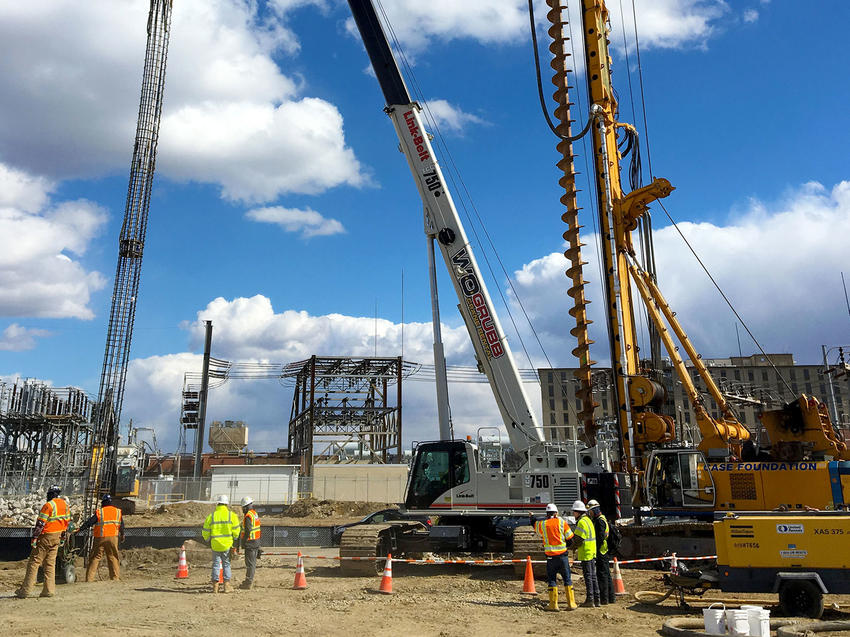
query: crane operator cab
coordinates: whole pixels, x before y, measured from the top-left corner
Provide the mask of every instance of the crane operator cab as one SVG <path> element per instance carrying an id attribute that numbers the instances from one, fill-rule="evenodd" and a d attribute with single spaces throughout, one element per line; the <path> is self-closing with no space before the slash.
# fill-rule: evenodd
<path id="1" fill-rule="evenodd" d="M 651 452 L 646 469 L 646 501 L 652 509 L 672 514 L 703 509 L 713 512 L 715 501 L 715 490 L 712 475 L 705 469 L 705 459 L 701 451 L 693 448 L 658 450 Z"/>
<path id="2" fill-rule="evenodd" d="M 462 495 L 457 491 L 458 487 L 470 486 L 471 477 L 470 458 L 473 450 L 470 442 L 460 441 L 443 441 L 420 444 L 416 450 L 416 456 L 409 480 L 405 505 L 408 510 L 435 508 L 450 508 L 455 497 Z M 468 497 L 462 497 L 461 500 L 476 500 L 470 490 Z"/>

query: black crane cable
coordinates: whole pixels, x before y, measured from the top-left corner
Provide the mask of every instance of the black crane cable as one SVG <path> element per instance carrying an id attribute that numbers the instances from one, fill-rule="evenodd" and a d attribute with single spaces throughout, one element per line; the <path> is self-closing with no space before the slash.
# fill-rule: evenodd
<path id="1" fill-rule="evenodd" d="M 586 135 L 589 130 L 594 117 L 590 114 L 588 119 L 582 130 L 578 135 L 572 136 L 566 136 L 559 133 L 553 123 L 547 108 L 543 91 L 538 45 L 535 22 L 533 4 L 533 0 L 528 0 L 528 5 L 530 26 L 535 64 L 538 95 L 542 112 L 549 127 L 553 134 L 563 141 L 571 142 L 579 140 Z"/>

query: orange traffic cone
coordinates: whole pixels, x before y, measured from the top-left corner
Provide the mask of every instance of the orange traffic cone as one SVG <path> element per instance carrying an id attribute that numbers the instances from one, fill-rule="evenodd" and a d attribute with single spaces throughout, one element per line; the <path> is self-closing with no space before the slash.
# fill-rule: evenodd
<path id="1" fill-rule="evenodd" d="M 613 584 L 615 593 L 618 596 L 627 594 L 622 577 L 617 558 L 614 556 L 613 580 Z"/>
<path id="2" fill-rule="evenodd" d="M 534 580 L 533 570 L 530 556 L 527 555 L 522 594 L 537 595 Z"/>
<path id="3" fill-rule="evenodd" d="M 189 577 L 188 569 L 188 565 L 185 552 L 185 546 L 181 546 L 181 547 L 178 553 L 178 567 L 176 577 L 176 579 L 184 579 Z"/>
<path id="4" fill-rule="evenodd" d="M 219 575 L 218 583 L 223 585 L 224 584 L 223 571 L 223 564 L 220 568 Z"/>
<path id="5" fill-rule="evenodd" d="M 295 577 L 293 589 L 298 590 L 302 590 L 307 588 L 307 584 L 303 564 L 303 558 L 301 553 L 299 550 L 297 560 Z"/>
<path id="6" fill-rule="evenodd" d="M 392 594 L 392 557 L 389 553 L 385 563 L 385 567 L 383 575 L 378 591 L 383 594 Z"/>

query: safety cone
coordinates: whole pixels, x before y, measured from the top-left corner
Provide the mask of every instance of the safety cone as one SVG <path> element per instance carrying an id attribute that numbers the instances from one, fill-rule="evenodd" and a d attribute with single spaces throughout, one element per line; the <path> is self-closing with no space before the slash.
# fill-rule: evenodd
<path id="1" fill-rule="evenodd" d="M 297 560 L 295 577 L 293 589 L 298 590 L 302 590 L 307 588 L 307 584 L 303 564 L 303 558 L 301 553 L 299 550 Z"/>
<path id="2" fill-rule="evenodd" d="M 393 593 L 392 588 L 392 557 L 389 553 L 386 559 L 384 572 L 378 591 L 380 593 L 389 595 Z"/>
<path id="3" fill-rule="evenodd" d="M 613 577 L 613 583 L 615 595 L 619 596 L 627 594 L 622 577 L 617 558 L 615 556 L 614 560 Z"/>
<path id="4" fill-rule="evenodd" d="M 522 594 L 532 595 L 536 596 L 537 592 L 535 586 L 533 573 L 533 569 L 530 556 L 527 555 Z"/>
<path id="5" fill-rule="evenodd" d="M 185 546 L 181 546 L 181 547 L 178 553 L 178 567 L 176 577 L 176 579 L 184 579 L 189 577 L 188 569 L 188 565 L 185 552 Z"/>
<path id="6" fill-rule="evenodd" d="M 219 572 L 219 576 L 218 583 L 222 585 L 224 584 L 223 571 L 223 564 L 220 568 Z"/>

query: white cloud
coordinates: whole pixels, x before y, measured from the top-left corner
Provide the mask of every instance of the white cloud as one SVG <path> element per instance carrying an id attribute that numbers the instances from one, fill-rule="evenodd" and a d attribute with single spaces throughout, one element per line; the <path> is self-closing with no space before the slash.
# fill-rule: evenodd
<path id="1" fill-rule="evenodd" d="M 742 18 L 745 23 L 753 23 L 757 21 L 759 16 L 759 12 L 754 9 L 748 9 L 743 12 Z"/>
<path id="2" fill-rule="evenodd" d="M 470 124 L 483 125 L 487 123 L 484 120 L 473 114 L 467 113 L 463 111 L 458 107 L 443 99 L 433 99 L 427 101 L 427 114 L 434 119 L 439 127 L 451 132 L 460 133 Z"/>
<path id="3" fill-rule="evenodd" d="M 847 319 L 839 272 L 846 268 L 846 248 L 842 240 L 850 234 L 850 182 L 845 181 L 828 190 L 818 183 L 807 183 L 778 202 L 768 203 L 753 199 L 730 225 L 681 222 L 680 227 L 767 352 L 793 352 L 799 362 L 818 362 L 821 344 L 846 343 Z M 696 346 L 705 357 L 722 357 L 737 352 L 734 317 L 672 227 L 656 229 L 654 240 L 660 288 Z M 574 360 L 567 354 L 573 342 L 567 331 L 575 324 L 567 312 L 572 305 L 566 294 L 565 259 L 561 253 L 554 253 L 528 263 L 516 276 L 519 293 L 545 343 L 557 352 L 562 365 L 574 365 Z M 602 314 L 604 310 L 596 252 L 598 237 L 589 233 L 584 239 L 585 278 L 592 282 L 586 289 L 592 320 L 592 357 L 601 361 L 608 360 L 606 333 Z M 757 352 L 756 347 L 741 329 L 744 354 Z M 662 225 L 656 215 L 656 227 Z"/>
<path id="4" fill-rule="evenodd" d="M 199 319 L 212 320 L 214 325 L 213 356 L 226 360 L 286 363 L 307 359 L 314 354 L 321 356 L 371 356 L 375 354 L 375 335 L 377 327 L 377 355 L 398 356 L 401 352 L 402 325 L 387 320 L 339 315 L 312 316 L 305 312 L 290 310 L 276 312 L 268 298 L 258 295 L 250 298 L 216 299 L 197 315 Z M 177 426 L 184 372 L 200 372 L 202 358 L 199 354 L 182 353 L 132 360 L 129 368 L 123 419 L 156 426 L 158 437 L 164 446 L 176 444 Z M 287 427 L 293 388 L 274 381 L 248 381 L 232 380 L 210 391 L 208 421 L 230 419 L 246 421 L 252 429 L 250 447 L 259 450 L 286 446 Z M 489 388 L 486 384 L 450 386 L 456 435 L 475 434 L 478 427 L 498 425 L 501 421 Z M 434 383 L 410 381 L 404 384 L 404 441 L 432 439 L 438 436 Z M 404 326 L 404 359 L 429 365 L 433 363 L 432 332 L 430 323 L 411 323 Z M 472 347 L 465 328 L 443 326 L 443 337 L 449 365 L 474 365 Z M 189 329 L 192 349 L 199 350 L 203 341 L 203 328 L 200 320 L 183 326 Z M 538 392 L 533 387 L 529 391 L 535 404 L 539 404 Z"/>
<path id="5" fill-rule="evenodd" d="M 67 201 L 53 204 L 48 197 L 53 186 L 46 180 L 34 177 L 0 164 L 0 316 L 14 316 L 91 319 L 94 315 L 88 306 L 91 294 L 105 285 L 105 279 L 100 273 L 87 271 L 79 261 L 73 258 L 84 254 L 93 238 L 99 234 L 106 220 L 106 212 L 94 203 L 84 200 Z"/>
<path id="6" fill-rule="evenodd" d="M 298 53 L 298 39 L 281 17 L 262 13 L 259 3 L 242 0 L 184 0 L 174 5 L 157 169 L 162 177 L 219 184 L 225 198 L 263 203 L 288 192 L 313 193 L 342 184 L 359 185 L 364 182 L 356 156 L 345 144 L 340 111 L 327 101 L 302 95 L 300 83 L 280 71 L 274 57 Z M 131 155 L 145 50 L 148 3 L 144 0 L 118 0 L 104 4 L 76 3 L 66 0 L 46 0 L 36 3 L 0 3 L 0 76 L 5 96 L 0 105 L 0 157 L 30 172 L 58 178 L 87 177 L 124 171 Z M 296 7 L 318 2 L 284 1 L 276 3 L 281 13 Z"/>
<path id="7" fill-rule="evenodd" d="M 527 0 L 468 0 L 461 2 L 446 0 L 424 3 L 413 0 L 399 0 L 385 4 L 384 8 L 395 33 L 405 47 L 416 53 L 432 45 L 434 37 L 444 40 L 471 39 L 484 44 L 523 43 L 529 41 L 528 27 Z M 729 11 L 725 0 L 638 0 L 636 4 L 638 19 L 638 28 L 642 47 L 677 48 L 687 46 L 702 45 L 716 32 L 718 21 Z M 544 2 L 535 0 L 535 15 L 538 25 L 538 38 L 543 42 L 547 41 L 545 30 L 549 24 L 546 18 L 548 8 Z M 617 3 L 608 3 L 614 29 L 620 31 L 621 21 Z M 631 3 L 624 3 L 627 37 L 633 33 Z M 579 3 L 570 3 L 572 8 L 570 18 L 572 25 L 580 25 Z M 622 37 L 619 33 L 612 41 L 615 47 L 619 47 Z M 573 28 L 574 36 L 577 41 L 581 35 L 581 28 Z M 352 20 L 348 21 L 348 30 L 357 33 Z"/>
<path id="8" fill-rule="evenodd" d="M 0 351 L 22 351 L 34 349 L 36 345 L 36 338 L 48 336 L 52 334 L 47 330 L 32 328 L 26 328 L 14 323 L 13 323 L 4 330 L 0 339 Z"/>
<path id="9" fill-rule="evenodd" d="M 247 211 L 245 217 L 258 222 L 275 224 L 279 226 L 286 232 L 300 232 L 303 237 L 324 236 L 344 233 L 345 229 L 341 222 L 335 219 L 329 219 L 324 217 L 319 213 L 309 208 L 305 210 L 276 207 L 267 207 Z"/>

